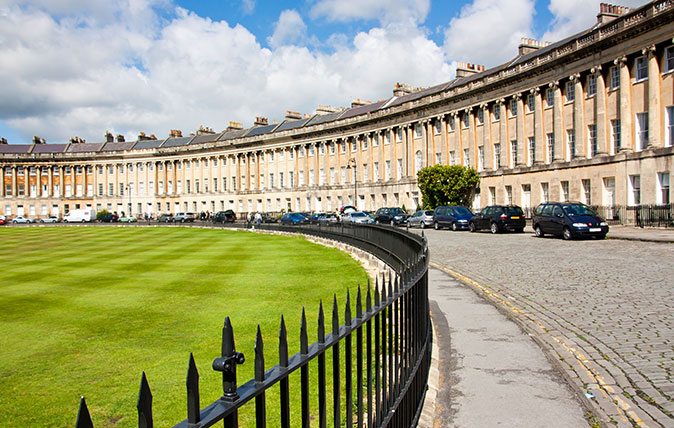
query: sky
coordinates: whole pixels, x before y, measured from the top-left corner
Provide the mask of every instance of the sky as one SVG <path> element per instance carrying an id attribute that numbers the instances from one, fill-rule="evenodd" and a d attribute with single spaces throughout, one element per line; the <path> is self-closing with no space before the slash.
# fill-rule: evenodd
<path id="1" fill-rule="evenodd" d="M 313 113 L 318 105 L 349 106 L 354 98 L 373 101 L 389 98 L 397 81 L 422 88 L 452 80 L 458 60 L 493 67 L 514 58 L 522 36 L 553 42 L 595 25 L 600 0 L 0 0 L 0 136 L 12 143 L 27 144 L 35 134 L 50 143 L 63 143 L 76 136 L 91 142 L 103 142 L 105 131 L 125 135 L 127 141 L 135 140 L 140 131 L 165 139 L 172 128 L 182 130 L 184 136 L 204 126 L 221 132 L 232 120 L 251 127 L 256 116 L 268 117 L 271 122 L 284 120 L 285 110 Z M 646 1 L 624 0 L 619 3 L 636 8 Z"/>

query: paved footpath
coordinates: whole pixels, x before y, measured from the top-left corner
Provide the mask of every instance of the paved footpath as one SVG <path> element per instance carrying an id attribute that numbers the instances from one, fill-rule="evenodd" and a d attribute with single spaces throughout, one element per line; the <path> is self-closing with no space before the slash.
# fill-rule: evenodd
<path id="1" fill-rule="evenodd" d="M 431 256 L 431 264 L 461 282 L 448 279 L 436 271 L 432 273 L 431 299 L 437 302 L 434 312 L 443 314 L 448 326 L 443 330 L 441 321 L 436 324 L 442 354 L 443 332 L 449 329 L 450 365 L 441 370 L 437 403 L 449 403 L 439 420 L 450 415 L 440 427 L 503 426 L 512 415 L 528 407 L 535 413 L 555 412 L 551 408 L 546 410 L 538 399 L 545 397 L 542 403 L 566 401 L 575 397 L 581 399 L 575 410 L 564 411 L 574 420 L 568 423 L 524 422 L 519 426 L 578 426 L 578 412 L 585 406 L 604 427 L 674 427 L 674 244 L 674 231 L 614 227 L 607 240 L 564 241 L 556 238 L 537 239 L 530 234 L 498 234 L 426 230 Z M 508 377 L 518 374 L 526 379 L 558 381 L 552 373 L 522 356 L 521 368 L 513 368 L 507 360 L 515 352 L 503 346 L 508 343 L 527 343 L 523 336 L 533 339 L 573 390 L 552 400 L 548 390 L 531 398 L 516 388 L 503 389 L 503 400 L 513 394 L 522 401 L 519 407 L 495 405 L 480 408 L 480 401 L 511 382 L 532 385 L 526 381 Z M 457 284 L 488 301 L 504 315 L 516 322 L 527 335 L 519 335 L 492 314 L 483 312 L 481 307 L 461 313 L 459 306 L 471 301 L 469 295 L 459 293 Z M 470 420 L 474 412 L 480 412 L 482 418 L 495 413 L 506 415 L 504 420 Z M 503 369 L 481 368 L 488 361 L 505 364 Z M 478 352 L 465 347 L 472 341 Z M 481 385 L 492 385 L 478 394 Z M 447 353 L 439 357 L 441 363 L 447 360 Z M 502 341 L 492 340 L 501 335 Z"/>

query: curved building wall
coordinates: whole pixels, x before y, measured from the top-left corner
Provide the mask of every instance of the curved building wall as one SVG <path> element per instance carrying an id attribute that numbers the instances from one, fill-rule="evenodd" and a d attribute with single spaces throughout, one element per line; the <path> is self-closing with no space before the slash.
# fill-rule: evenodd
<path id="1" fill-rule="evenodd" d="M 149 142 L 0 145 L 2 180 L 0 214 L 36 217 L 84 207 L 137 214 L 188 211 L 196 212 L 232 209 L 241 214 L 251 211 L 329 211 L 350 203 L 368 211 L 383 206 L 415 207 L 421 203 L 415 175 L 420 168 L 438 163 L 465 165 L 479 170 L 482 180 L 474 201 L 475 208 L 493 203 L 514 203 L 528 208 L 546 200 L 578 200 L 595 205 L 665 204 L 670 202 L 669 179 L 674 172 L 674 5 L 671 1 L 657 1 L 572 37 L 519 56 L 508 63 L 423 90 L 342 111 L 278 124 Z"/>

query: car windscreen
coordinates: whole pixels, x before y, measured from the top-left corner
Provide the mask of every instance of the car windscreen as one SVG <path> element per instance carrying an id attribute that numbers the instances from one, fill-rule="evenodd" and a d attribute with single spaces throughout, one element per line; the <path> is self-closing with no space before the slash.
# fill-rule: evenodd
<path id="1" fill-rule="evenodd" d="M 367 215 L 361 212 L 354 212 L 349 215 L 352 217 L 367 217 Z"/>
<path id="2" fill-rule="evenodd" d="M 455 214 L 456 215 L 472 215 L 472 213 L 467 208 L 458 206 L 460 207 L 454 207 L 453 210 Z"/>
<path id="3" fill-rule="evenodd" d="M 523 214 L 522 210 L 518 207 L 505 207 L 504 210 L 505 214 L 511 216 L 515 215 L 513 216 L 521 215 Z"/>
<path id="4" fill-rule="evenodd" d="M 573 205 L 567 205 L 563 206 L 564 211 L 567 215 L 572 216 L 595 216 L 598 214 L 594 210 L 584 205 L 575 204 Z"/>
<path id="5" fill-rule="evenodd" d="M 391 208 L 389 211 L 389 213 L 393 215 L 406 214 L 401 208 Z"/>

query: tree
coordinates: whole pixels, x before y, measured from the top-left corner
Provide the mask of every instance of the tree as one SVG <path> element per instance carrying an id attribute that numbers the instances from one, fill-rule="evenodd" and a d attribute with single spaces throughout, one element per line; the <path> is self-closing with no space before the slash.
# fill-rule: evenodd
<path id="1" fill-rule="evenodd" d="M 480 180 L 478 174 L 474 169 L 461 166 L 434 165 L 422 169 L 417 173 L 418 183 L 422 196 L 422 202 L 424 209 L 433 209 L 438 206 L 445 205 L 454 205 L 469 206 L 471 202 L 474 190 L 478 185 Z"/>

